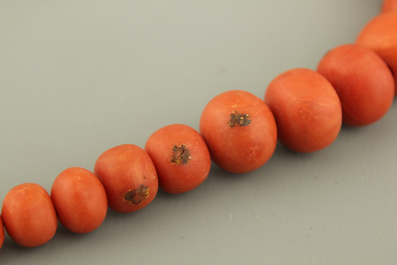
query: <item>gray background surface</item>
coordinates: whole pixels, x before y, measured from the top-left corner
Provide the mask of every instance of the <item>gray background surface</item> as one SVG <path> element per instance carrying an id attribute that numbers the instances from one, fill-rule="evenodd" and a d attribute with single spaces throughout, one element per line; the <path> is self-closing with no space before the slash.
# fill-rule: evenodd
<path id="1" fill-rule="evenodd" d="M 143 147 L 150 134 L 167 124 L 182 123 L 197 129 L 201 112 L 208 101 L 221 92 L 233 89 L 246 90 L 262 98 L 269 82 L 281 72 L 297 67 L 314 68 L 325 52 L 341 44 L 352 43 L 363 26 L 379 12 L 381 0 L 210 1 L 1 1 L 0 14 L 0 201 L 13 186 L 26 182 L 37 182 L 49 191 L 56 176 L 67 167 L 78 166 L 92 170 L 97 157 L 105 150 L 120 144 L 133 143 Z M 397 106 L 395 102 L 387 115 L 377 123 L 363 128 L 343 127 L 337 139 L 330 147 L 312 154 L 300 154 L 289 151 L 280 144 L 267 164 L 253 172 L 241 175 L 229 174 L 214 165 L 207 180 L 195 190 L 182 195 L 170 195 L 160 191 L 154 201 L 143 210 L 129 214 L 119 214 L 110 210 L 102 226 L 92 233 L 84 235 L 72 234 L 60 225 L 56 235 L 48 244 L 32 249 L 20 247 L 7 238 L 0 254 L 0 264 L 261 264 L 397 264 L 397 226 L 396 164 L 397 146 Z"/>

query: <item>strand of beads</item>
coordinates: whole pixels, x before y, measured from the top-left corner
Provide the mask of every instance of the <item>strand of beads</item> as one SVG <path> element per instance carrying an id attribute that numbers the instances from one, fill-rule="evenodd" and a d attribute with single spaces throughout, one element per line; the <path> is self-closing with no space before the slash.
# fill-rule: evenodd
<path id="1" fill-rule="evenodd" d="M 397 0 L 384 0 L 382 8 L 382 13 L 367 24 L 359 35 L 356 44 L 343 45 L 332 50 L 321 60 L 316 71 L 305 69 L 291 69 L 276 77 L 267 88 L 264 101 L 245 91 L 231 91 L 220 94 L 210 101 L 203 111 L 200 122 L 200 134 L 186 125 L 171 125 L 160 129 L 150 136 L 144 150 L 137 146 L 128 144 L 111 148 L 100 155 L 95 165 L 94 173 L 82 168 L 69 168 L 60 173 L 53 183 L 50 196 L 40 185 L 29 183 L 18 185 L 9 191 L 3 201 L 0 219 L 0 249 L 5 239 L 4 226 L 9 236 L 20 245 L 27 247 L 39 246 L 49 241 L 56 234 L 57 220 L 69 230 L 76 233 L 88 233 L 99 227 L 105 218 L 108 206 L 115 211 L 130 212 L 142 209 L 155 198 L 159 185 L 165 192 L 180 193 L 194 189 L 207 178 L 210 168 L 210 158 L 223 169 L 235 173 L 249 172 L 260 167 L 268 161 L 275 149 L 277 138 L 286 146 L 298 152 L 313 152 L 327 147 L 337 138 L 342 122 L 355 126 L 364 126 L 380 120 L 389 109 L 397 90 L 396 77 L 391 74 L 397 72 Z"/>

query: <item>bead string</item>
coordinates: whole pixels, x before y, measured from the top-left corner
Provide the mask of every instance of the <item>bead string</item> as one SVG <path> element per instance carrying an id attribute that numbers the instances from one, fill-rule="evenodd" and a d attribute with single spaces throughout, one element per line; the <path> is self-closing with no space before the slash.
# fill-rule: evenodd
<path id="1" fill-rule="evenodd" d="M 225 124 L 238 129 L 240 127 L 247 127 L 250 125 L 253 118 L 251 114 L 245 113 L 246 112 L 241 113 L 237 110 L 233 110 L 230 114 L 228 119 Z M 125 200 L 134 205 L 138 205 L 148 197 L 149 193 L 150 187 L 139 183 L 139 189 L 135 190 L 129 190 L 124 197 L 124 201 Z M 172 157 L 173 164 L 182 165 L 190 163 L 190 160 L 193 160 L 189 150 L 186 145 L 180 144 L 182 145 L 174 145 L 172 151 L 176 155 Z M 46 196 L 44 191 L 38 184 L 33 185 L 35 194 L 40 192 L 40 196 Z M 4 241 L 4 233 L 0 228 L 0 249 Z M 44 242 L 40 242 L 40 244 L 25 245 L 29 247 L 34 247 L 43 244 L 51 239 L 52 235 L 49 239 Z M 383 12 L 387 12 L 385 7 L 390 4 L 385 4 L 383 8 Z M 19 227 L 11 227 L 6 226 L 7 229 L 16 229 Z M 24 189 L 29 188 L 27 184 L 22 184 Z M 84 174 L 90 175 L 90 173 L 84 172 Z M 385 1 L 385 2 L 391 3 L 391 1 Z M 46 202 L 48 206 L 48 198 Z M 17 238 L 16 240 L 18 244 L 19 243 Z M 95 178 L 99 176 L 96 174 Z M 3 208 L 5 203 L 3 202 Z M 2 220 L 0 217 L 0 223 Z M 104 181 L 101 179 L 102 183 Z M 0 227 L 2 227 L 1 222 Z M 393 71 L 393 68 L 390 69 Z M 24 245 L 24 243 L 20 244 Z"/>

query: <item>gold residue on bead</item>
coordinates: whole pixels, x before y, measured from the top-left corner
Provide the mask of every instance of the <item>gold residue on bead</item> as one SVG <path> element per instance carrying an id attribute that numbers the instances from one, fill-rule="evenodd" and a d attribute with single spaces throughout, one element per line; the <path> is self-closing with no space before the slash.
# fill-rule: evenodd
<path id="1" fill-rule="evenodd" d="M 173 164 L 179 165 L 182 164 L 186 164 L 191 160 L 190 151 L 187 147 L 187 146 L 183 144 L 179 146 L 175 145 L 174 146 L 172 149 L 173 154 L 171 156 L 170 162 Z"/>
<path id="2" fill-rule="evenodd" d="M 249 114 L 239 114 L 235 109 L 231 115 L 230 113 L 230 121 L 229 119 L 228 124 L 230 127 L 234 127 L 235 125 L 242 126 L 246 126 L 250 124 L 251 120 L 252 119 L 248 119 L 252 116 Z"/>
<path id="3" fill-rule="evenodd" d="M 124 201 L 130 202 L 128 203 L 131 205 L 136 205 L 140 203 L 149 197 L 149 187 L 141 184 L 139 188 L 134 190 L 130 190 L 124 194 Z"/>

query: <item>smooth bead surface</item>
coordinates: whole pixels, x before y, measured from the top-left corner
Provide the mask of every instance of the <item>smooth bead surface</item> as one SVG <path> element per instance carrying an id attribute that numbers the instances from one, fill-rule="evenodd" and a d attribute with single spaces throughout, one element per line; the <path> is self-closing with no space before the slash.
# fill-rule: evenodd
<path id="1" fill-rule="evenodd" d="M 248 92 L 240 90 L 232 90 L 220 94 L 214 97 L 205 107 L 201 115 L 200 124 L 200 132 L 208 146 L 211 155 L 211 159 L 220 167 L 227 171 L 234 173 L 244 173 L 252 171 L 264 165 L 270 158 L 274 152 L 277 141 L 277 132 L 274 117 L 267 105 L 258 97 Z"/>
<path id="2" fill-rule="evenodd" d="M 108 207 L 107 199 L 105 190 L 99 179 L 91 172 L 85 169 L 77 167 L 73 167 L 64 170 L 58 175 L 53 184 L 51 190 L 51 198 L 54 204 L 58 217 L 59 222 L 69 230 L 76 233 L 87 233 L 93 231 L 101 225 L 106 215 Z"/>
<path id="3" fill-rule="evenodd" d="M 392 71 L 394 76 L 395 88 L 395 96 L 397 93 L 397 85 L 396 87 L 397 79 L 397 10 L 392 12 L 388 12 L 382 13 L 369 21 L 363 28 L 359 34 L 356 41 L 357 44 L 371 49 L 375 51 L 386 63 L 390 67 Z"/>
<path id="4" fill-rule="evenodd" d="M 271 81 L 267 89 L 265 95 L 265 101 L 268 105 L 276 118 L 279 139 L 284 145 L 293 150 L 299 152 L 312 152 L 320 150 L 328 146 L 335 140 L 339 133 L 342 121 L 342 116 L 341 105 L 338 96 L 331 84 L 322 76 L 318 73 L 309 69 L 298 68 L 289 70 L 281 74 Z"/>
<path id="5" fill-rule="evenodd" d="M 95 164 L 94 172 L 101 181 L 105 188 L 108 200 L 109 207 L 115 211 L 124 213 L 136 211 L 145 207 L 155 198 L 158 190 L 158 182 L 157 173 L 153 163 L 148 154 L 141 148 L 132 144 L 125 144 L 109 149 L 100 155 Z"/>
<path id="6" fill-rule="evenodd" d="M 383 60 L 373 50 L 357 45 L 349 44 L 336 47 L 327 53 L 320 61 L 316 70 L 321 74 L 331 83 L 337 93 L 342 105 L 343 119 L 343 123 L 348 125 L 359 126 L 368 125 L 377 121 L 385 115 L 390 108 L 394 98 L 394 80 L 389 68 Z"/>
<path id="7" fill-rule="evenodd" d="M 11 238 L 17 243 L 22 246 L 29 247 L 34 247 L 39 246 L 49 241 L 55 234 L 57 227 L 57 219 L 54 207 L 50 197 L 46 190 L 38 184 L 30 183 L 24 183 L 12 188 L 5 196 L 2 207 L 2 216 L 6 231 Z"/>
<path id="8" fill-rule="evenodd" d="M 186 125 L 178 124 L 174 124 L 163 127 L 152 134 L 148 139 L 145 145 L 145 149 L 151 158 L 157 170 L 160 188 L 167 192 L 176 194 L 189 191 L 200 185 L 208 176 L 211 166 L 211 160 L 209 151 L 206 144 L 200 134 L 196 130 Z"/>

